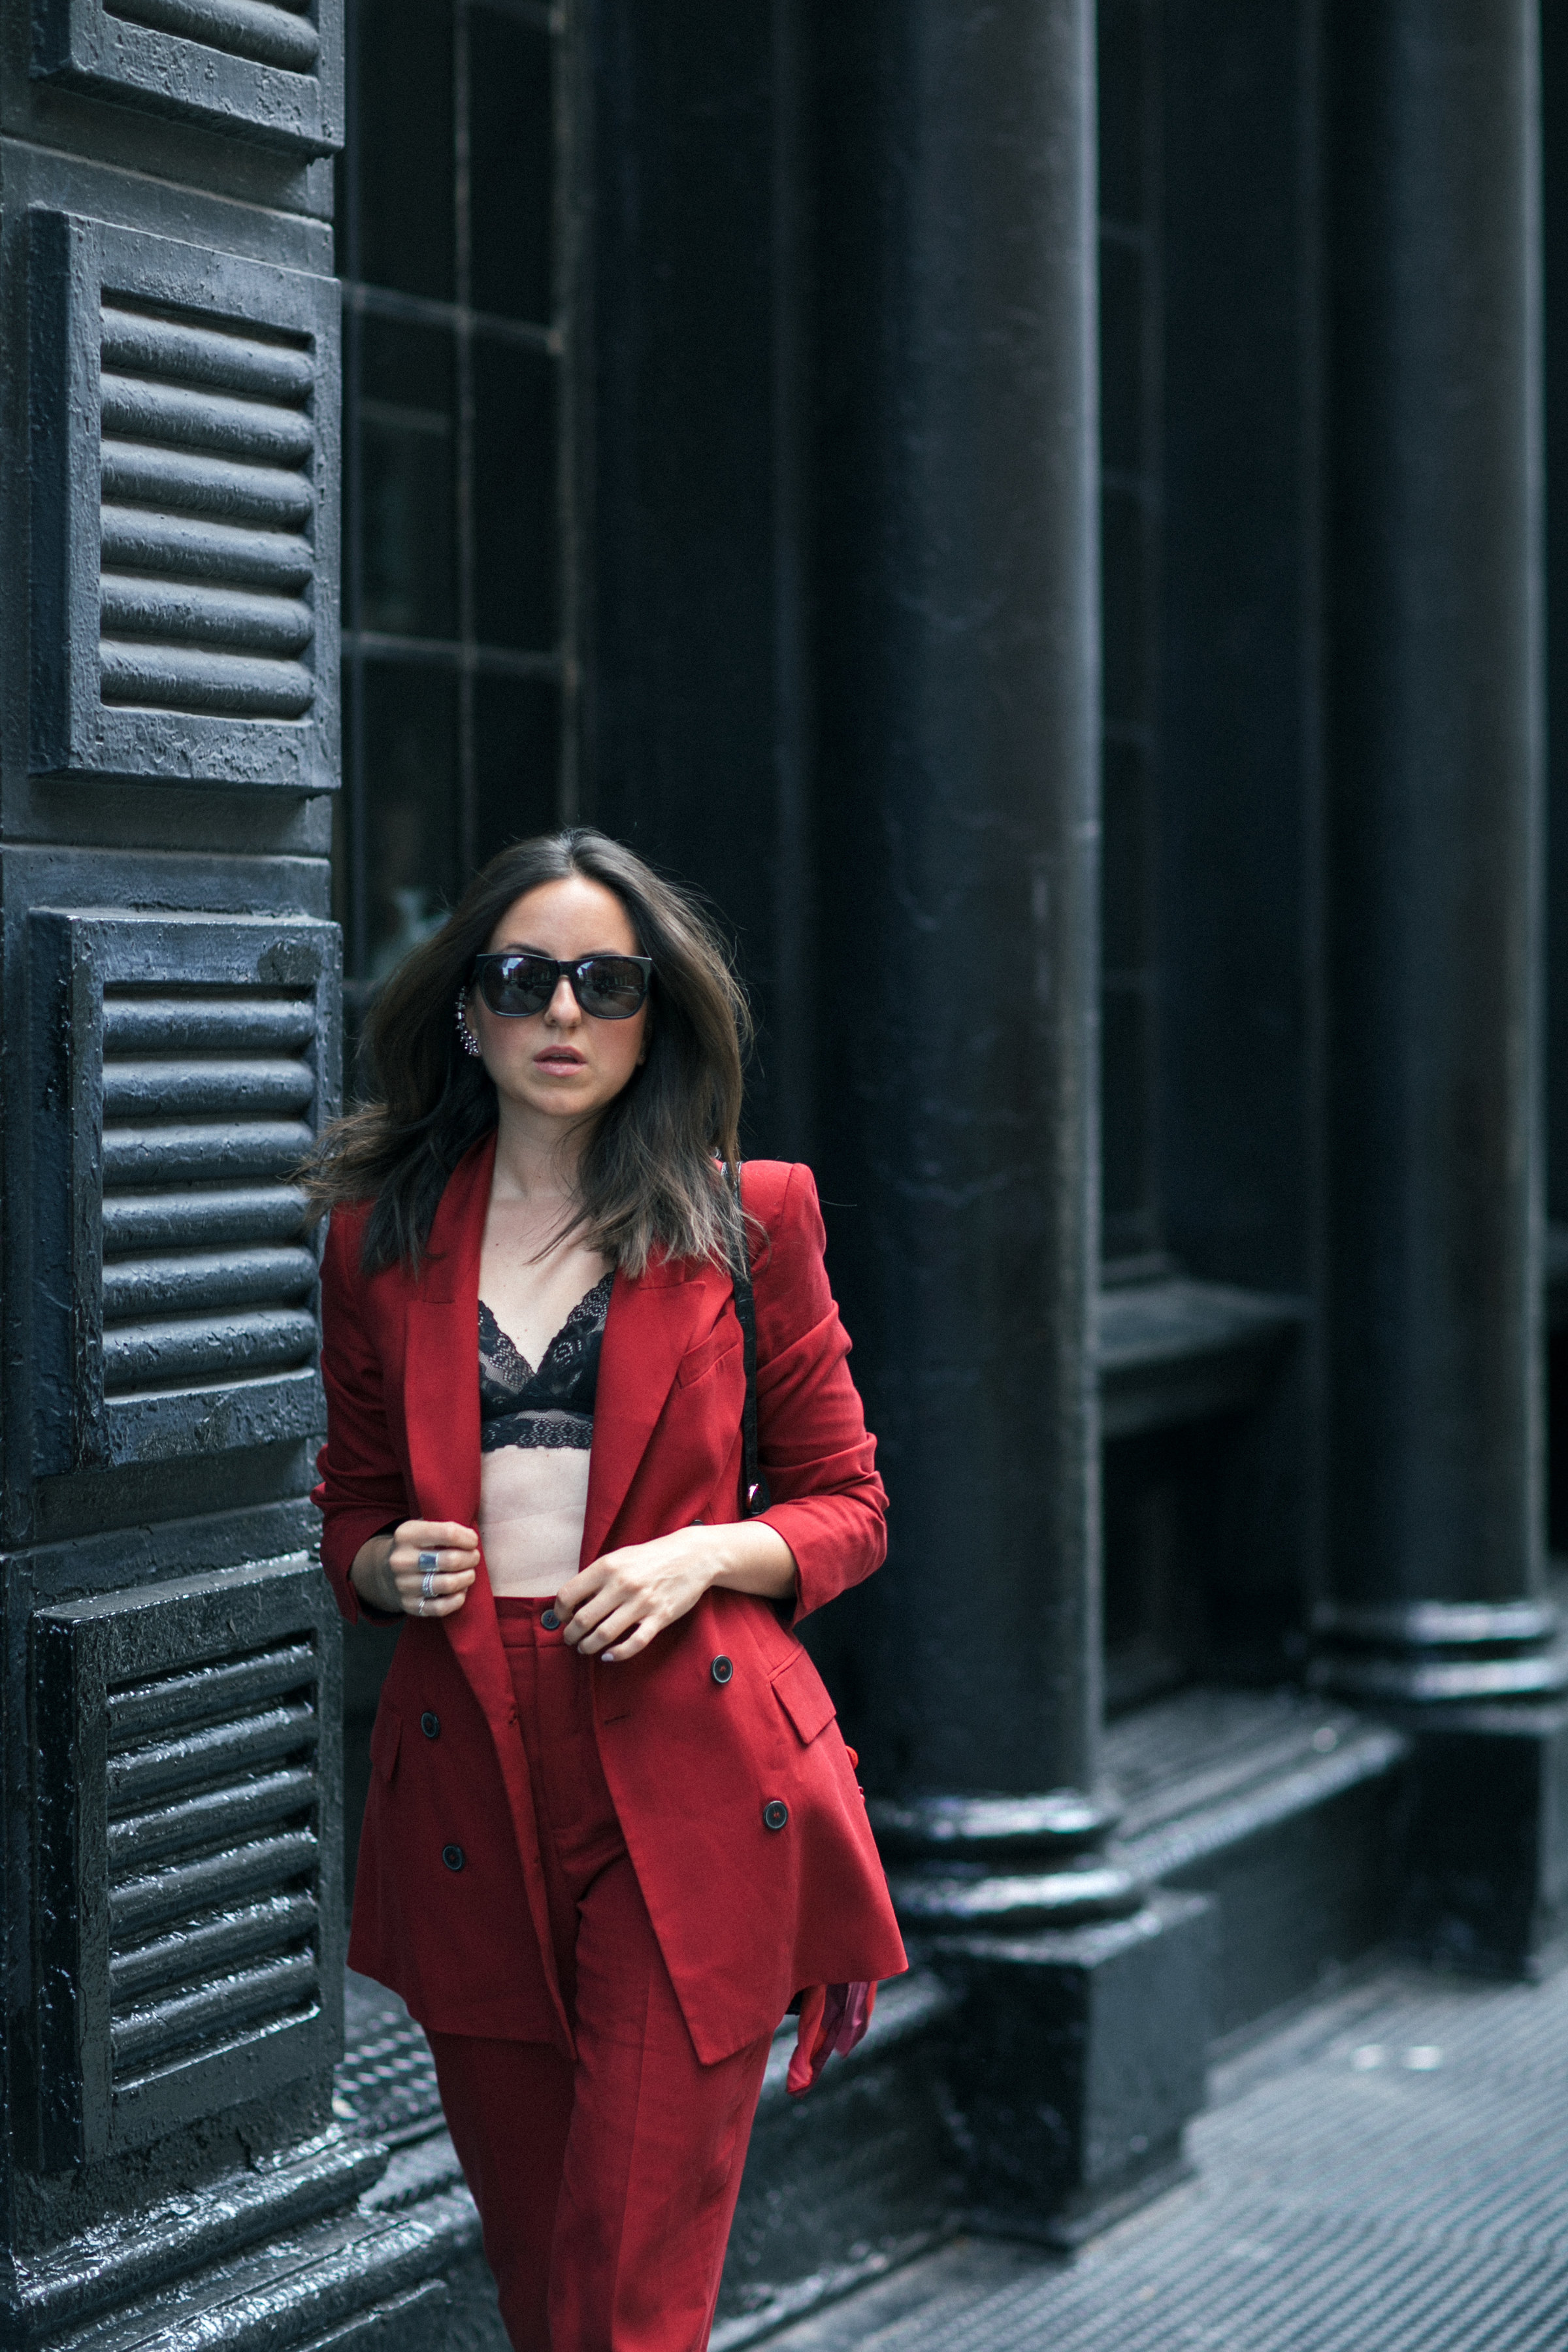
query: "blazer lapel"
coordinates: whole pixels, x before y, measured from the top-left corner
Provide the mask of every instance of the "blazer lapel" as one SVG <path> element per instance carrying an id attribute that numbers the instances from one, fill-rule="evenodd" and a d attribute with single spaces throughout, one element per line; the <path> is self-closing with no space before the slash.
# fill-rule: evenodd
<path id="1" fill-rule="evenodd" d="M 406 1310 L 404 1401 L 411 1470 L 419 1517 L 477 1527 L 480 1499 L 478 1300 L 479 1263 L 495 1153 L 493 1133 L 461 1161 L 450 1179 L 433 1223 L 426 1263 Z M 500 1767 L 542 1958 L 568 2051 L 574 2046 L 555 1973 L 551 1926 L 529 1776 L 516 1727 L 514 1695 L 482 1550 L 478 1573 L 462 1608 L 439 1622 L 489 1726 Z"/>
<path id="2" fill-rule="evenodd" d="M 480 1434 L 478 1379 L 478 1301 L 479 1260 L 496 1147 L 493 1132 L 460 1162 L 448 1182 L 433 1223 L 425 1264 L 407 1307 L 403 1388 L 410 1465 L 420 1517 L 475 1524 L 479 1507 Z"/>
<path id="3" fill-rule="evenodd" d="M 702 1305 L 705 1268 L 658 1265 L 634 1280 L 616 1275 L 602 1343 L 595 1399 L 594 1433 L 580 1566 L 585 1566 L 601 1553 L 662 1412 Z"/>

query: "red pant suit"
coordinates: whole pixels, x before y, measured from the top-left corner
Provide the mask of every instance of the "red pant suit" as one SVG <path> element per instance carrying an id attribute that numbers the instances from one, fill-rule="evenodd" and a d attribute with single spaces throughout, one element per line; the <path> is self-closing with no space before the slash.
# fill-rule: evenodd
<path id="1" fill-rule="evenodd" d="M 585 1662 L 599 1759 L 646 1911 L 698 2060 L 708 2068 L 769 2037 L 801 1988 L 889 1978 L 907 1964 L 854 1769 L 815 1664 L 771 1602 L 717 1589 L 630 1662 Z M 376 1717 L 349 1952 L 351 1965 L 396 1990 L 428 2033 L 575 2046 L 556 1968 L 531 1781 L 495 1604 L 483 1564 L 463 1608 L 442 1620 L 405 1619 Z M 477 1525 L 480 1495 L 477 1284 L 494 1154 L 493 1136 L 470 1150 L 447 1182 L 416 1280 L 397 1265 L 366 1280 L 359 1269 L 363 1209 L 334 1212 L 323 1258 L 322 1303 L 329 1435 L 321 1458 L 322 1561 L 347 1619 L 361 1615 L 348 1570 L 362 1543 L 405 1516 Z M 760 1451 L 773 1500 L 765 1516 L 788 1543 L 798 1568 L 793 1622 L 875 1570 L 885 1555 L 885 1496 L 846 1360 L 849 1346 L 828 1286 L 815 1183 L 805 1167 L 756 1160 L 742 1174 L 745 1208 L 767 1233 L 754 1268 Z M 709 1264 L 665 1260 L 634 1279 L 616 1272 L 603 1335 L 582 1558 L 737 1515 L 743 1380 L 742 1339 L 728 1275 Z"/>

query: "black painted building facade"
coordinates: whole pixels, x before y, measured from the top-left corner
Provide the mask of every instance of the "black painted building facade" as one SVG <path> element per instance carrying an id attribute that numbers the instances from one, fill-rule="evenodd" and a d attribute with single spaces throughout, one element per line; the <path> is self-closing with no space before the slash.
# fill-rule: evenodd
<path id="1" fill-rule="evenodd" d="M 1049 0 L 639 6 L 614 1 L 5 0 L 0 9 L 0 903 L 4 915 L 5 2079 L 0 2344 L 380 2347 L 489 2343 L 470 2213 L 426 2105 L 375 2135 L 342 2088 L 342 1882 L 386 1637 L 340 1634 L 311 1559 L 315 1261 L 288 1172 L 347 1082 L 365 1000 L 479 861 L 517 833 L 591 819 L 704 887 L 727 917 L 762 1019 L 748 1148 L 811 1160 L 894 1509 L 889 1570 L 810 1633 L 856 1746 L 919 1965 L 858 2057 L 797 2115 L 767 2095 L 716 2342 L 739 2347 L 807 2290 L 847 2288 L 952 2219 L 1069 2242 L 1172 2176 L 1209 2048 L 1392 1937 L 1452 1966 L 1537 1969 L 1564 1927 L 1568 1680 L 1547 1561 L 1568 1520 L 1568 1380 L 1552 1287 L 1568 1260 L 1568 822 L 1546 822 L 1568 740 L 1568 27 L 1550 0 Z"/>

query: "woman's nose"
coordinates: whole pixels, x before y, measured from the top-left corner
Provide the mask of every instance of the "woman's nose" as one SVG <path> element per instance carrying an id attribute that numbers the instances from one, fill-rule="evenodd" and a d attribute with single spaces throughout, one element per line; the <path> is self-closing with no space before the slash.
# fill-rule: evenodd
<path id="1" fill-rule="evenodd" d="M 549 1018 L 557 1024 L 566 1026 L 576 1025 L 582 1019 L 581 1010 L 568 981 L 563 977 L 558 981 L 556 989 L 548 1008 Z"/>

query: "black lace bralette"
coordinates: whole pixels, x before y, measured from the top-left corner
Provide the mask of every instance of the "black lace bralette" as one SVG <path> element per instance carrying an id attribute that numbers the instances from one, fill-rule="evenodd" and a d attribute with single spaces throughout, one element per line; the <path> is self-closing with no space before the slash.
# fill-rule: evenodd
<path id="1" fill-rule="evenodd" d="M 586 1450 L 591 1448 L 599 1356 L 614 1276 L 608 1273 L 574 1307 L 546 1349 L 537 1369 L 531 1367 L 482 1299 L 479 1303 L 479 1363 L 482 1452 L 488 1453 L 508 1446 Z"/>

